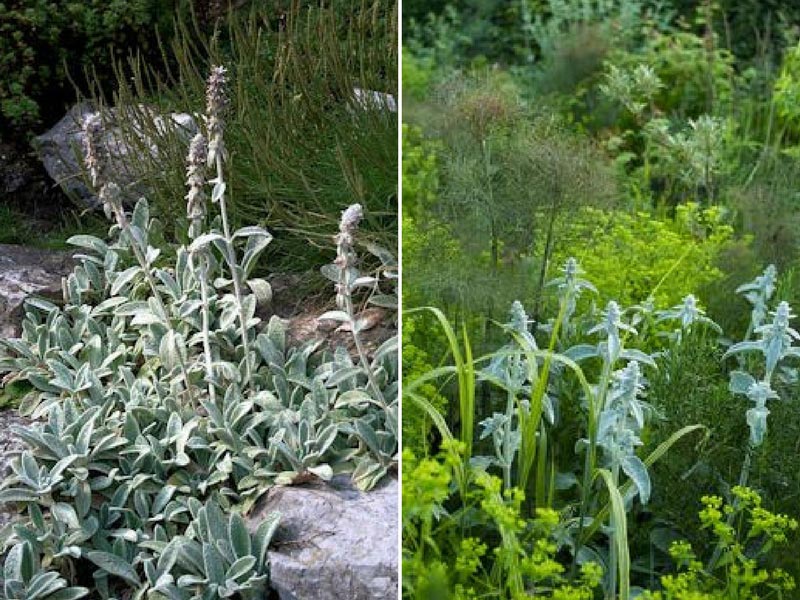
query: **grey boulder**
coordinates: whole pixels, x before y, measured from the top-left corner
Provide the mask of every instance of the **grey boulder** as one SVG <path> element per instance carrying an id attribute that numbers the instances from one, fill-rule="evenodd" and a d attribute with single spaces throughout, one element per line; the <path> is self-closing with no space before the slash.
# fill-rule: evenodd
<path id="1" fill-rule="evenodd" d="M 96 208 L 100 201 L 84 182 L 82 165 L 83 157 L 83 139 L 82 124 L 89 115 L 97 114 L 104 126 L 100 141 L 101 157 L 105 179 L 112 181 L 122 188 L 125 200 L 132 204 L 148 191 L 141 186 L 141 154 L 148 151 L 153 158 L 158 156 L 158 138 L 177 134 L 187 142 L 198 130 L 197 124 L 191 115 L 184 113 L 159 114 L 151 107 L 140 105 L 127 108 L 116 107 L 97 110 L 88 101 L 74 105 L 61 120 L 49 130 L 36 138 L 34 142 L 47 173 L 71 197 L 87 207 Z M 126 124 L 125 128 L 120 125 L 123 116 Z"/>
<path id="2" fill-rule="evenodd" d="M 281 513 L 280 525 L 273 539 L 274 549 L 270 552 L 271 584 L 281 600 L 392 600 L 398 598 L 398 528 L 399 488 L 397 478 L 389 477 L 372 491 L 365 493 L 354 487 L 348 477 L 336 476 L 330 484 L 321 484 L 272 488 L 247 519 L 252 530 L 270 513 L 277 511 Z"/>
<path id="3" fill-rule="evenodd" d="M 21 331 L 20 327 L 24 314 L 24 300 L 33 295 L 43 297 L 58 302 L 62 299 L 62 279 L 71 272 L 76 264 L 69 253 L 14 245 L 0 244 L 0 338 L 18 337 Z"/>

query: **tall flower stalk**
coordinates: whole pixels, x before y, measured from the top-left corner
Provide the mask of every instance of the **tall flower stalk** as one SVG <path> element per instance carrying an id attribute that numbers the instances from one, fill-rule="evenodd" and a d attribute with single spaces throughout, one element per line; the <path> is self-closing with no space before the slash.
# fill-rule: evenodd
<path id="1" fill-rule="evenodd" d="M 354 237 L 363 216 L 363 210 L 361 204 L 353 204 L 343 211 L 340 220 L 339 232 L 336 236 L 337 254 L 334 264 L 340 274 L 336 287 L 336 303 L 338 308 L 346 314 L 350 323 L 353 338 L 361 364 L 367 375 L 369 383 L 378 399 L 385 405 L 383 394 L 377 384 L 360 337 L 360 324 L 356 315 L 352 295 L 353 289 L 358 286 L 358 271 L 356 267 L 356 255 L 354 247 Z"/>
<path id="2" fill-rule="evenodd" d="M 227 157 L 224 140 L 224 112 L 228 104 L 226 70 L 224 66 L 214 66 L 207 81 L 205 119 L 208 143 L 207 163 L 209 168 L 216 169 L 216 177 L 209 182 L 214 185 L 211 200 L 219 205 L 226 248 L 224 255 L 230 269 L 234 290 L 234 294 L 238 309 L 245 363 L 245 380 L 250 381 L 252 374 L 249 347 L 247 320 L 244 307 L 242 272 L 236 260 L 234 241 L 230 228 L 226 202 L 226 184 L 224 178 L 224 162 Z"/>
<path id="3" fill-rule="evenodd" d="M 168 330 L 173 344 L 182 343 L 181 337 L 173 328 L 170 317 L 151 271 L 151 263 L 141 245 L 142 235 L 134 231 L 128 219 L 123 206 L 121 190 L 115 182 L 103 182 L 102 162 L 99 141 L 102 125 L 99 115 L 91 114 L 83 121 L 84 147 L 84 163 L 90 175 L 93 187 L 100 186 L 98 195 L 106 215 L 109 219 L 115 221 L 121 233 L 128 236 L 131 249 L 144 275 L 157 306 L 163 323 Z M 183 376 L 185 389 L 191 398 L 191 386 L 185 362 L 179 357 L 179 366 Z M 177 356 L 182 356 L 178 351 Z"/>
<path id="4" fill-rule="evenodd" d="M 208 145 L 204 136 L 198 132 L 191 141 L 187 158 L 187 217 L 189 221 L 189 227 L 188 232 L 190 239 L 196 239 L 202 232 L 207 210 L 207 197 L 204 189 L 205 181 L 205 174 L 208 152 Z M 210 293 L 208 285 L 211 258 L 207 246 L 203 246 L 194 251 L 189 253 L 190 266 L 200 284 L 201 294 L 202 339 L 205 369 L 210 400 L 214 402 L 216 398 L 216 391 L 213 379 L 213 360 L 210 342 Z M 199 264 L 195 266 L 195 256 Z"/>

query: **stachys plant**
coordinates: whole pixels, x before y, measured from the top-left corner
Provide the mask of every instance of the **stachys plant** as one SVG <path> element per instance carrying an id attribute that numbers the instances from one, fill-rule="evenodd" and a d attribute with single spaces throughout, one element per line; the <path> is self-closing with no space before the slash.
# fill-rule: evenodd
<path id="1" fill-rule="evenodd" d="M 106 180 L 96 121 L 85 122 L 86 167 L 112 221 L 108 241 L 87 234 L 72 237 L 80 263 L 64 282 L 64 307 L 37 298 L 28 299 L 21 338 L 0 340 L 0 370 L 8 381 L 25 381 L 32 387 L 19 408 L 36 422 L 14 430 L 27 446 L 11 464 L 11 474 L 0 485 L 0 503 L 15 504 L 21 517 L 0 534 L 0 549 L 10 549 L 0 586 L 5 597 L 61 600 L 91 595 L 98 598 L 262 598 L 270 577 L 266 549 L 280 515 L 274 514 L 252 535 L 243 526 L 242 518 L 270 487 L 349 473 L 361 489 L 371 488 L 397 465 L 397 342 L 393 337 L 370 354 L 361 346 L 354 360 L 346 349 L 322 350 L 318 341 L 289 345 L 286 321 L 275 317 L 263 325 L 257 311 L 272 296 L 268 281 L 254 275 L 272 236 L 262 227 L 231 228 L 226 203 L 224 126 L 226 71 L 216 66 L 209 77 L 205 130 L 190 141 L 187 166 L 189 244 L 170 248 L 161 243 L 160 226 L 143 198 L 130 210 L 115 182 Z M 363 291 L 389 305 L 378 279 L 359 276 L 355 222 L 348 241 L 347 273 L 337 290 L 356 337 L 359 331 L 355 302 Z M 385 275 L 393 276 L 392 259 L 383 251 Z"/>

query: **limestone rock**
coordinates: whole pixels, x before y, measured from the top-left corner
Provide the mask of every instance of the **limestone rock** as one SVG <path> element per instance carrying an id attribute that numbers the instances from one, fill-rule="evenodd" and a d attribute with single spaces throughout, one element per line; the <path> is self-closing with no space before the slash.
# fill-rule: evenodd
<path id="1" fill-rule="evenodd" d="M 281 523 L 273 539 L 274 549 L 270 552 L 271 584 L 281 600 L 392 600 L 398 598 L 398 530 L 399 486 L 396 478 L 389 478 L 372 491 L 364 493 L 353 486 L 348 477 L 337 476 L 328 484 L 273 488 L 248 518 L 249 526 L 254 529 L 272 511 L 281 512 Z"/>
<path id="2" fill-rule="evenodd" d="M 92 114 L 98 114 L 103 124 L 101 144 L 106 179 L 113 181 L 122 188 L 125 200 L 132 204 L 147 191 L 139 183 L 142 174 L 136 171 L 141 162 L 131 159 L 131 155 L 140 153 L 145 149 L 156 157 L 159 149 L 153 137 L 178 133 L 188 141 L 198 130 L 196 122 L 191 115 L 184 113 L 174 113 L 164 116 L 149 107 L 140 105 L 126 110 L 121 108 L 108 108 L 97 111 L 87 101 L 73 106 L 63 118 L 47 132 L 35 139 L 35 143 L 45 168 L 52 179 L 61 186 L 68 195 L 93 208 L 98 206 L 99 200 L 84 183 L 82 175 L 83 143 L 82 123 L 86 117 Z M 131 135 L 131 127 L 121 128 L 118 123 L 124 115 L 129 123 L 136 123 Z"/>
<path id="3" fill-rule="evenodd" d="M 28 296 L 35 295 L 58 301 L 62 298 L 62 280 L 73 268 L 75 264 L 69 253 L 14 245 L 0 244 L 0 337 L 19 337 L 20 327 L 24 312 L 23 302 Z"/>

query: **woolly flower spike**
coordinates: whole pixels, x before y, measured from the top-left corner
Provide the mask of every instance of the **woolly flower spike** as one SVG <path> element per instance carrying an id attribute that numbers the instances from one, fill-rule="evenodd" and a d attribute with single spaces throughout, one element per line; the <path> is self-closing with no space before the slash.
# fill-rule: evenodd
<path id="1" fill-rule="evenodd" d="M 507 325 L 511 331 L 515 332 L 523 339 L 524 339 L 531 348 L 537 349 L 537 345 L 535 339 L 529 330 L 529 325 L 531 321 L 521 302 L 516 299 L 512 304 L 510 311 L 510 320 Z"/>
<path id="2" fill-rule="evenodd" d="M 521 333 L 523 332 L 527 332 L 529 318 L 521 302 L 515 299 L 510 310 L 510 319 L 509 326 L 514 330 Z"/>
<path id="3" fill-rule="evenodd" d="M 191 239 L 198 236 L 202 227 L 202 222 L 206 215 L 206 197 L 203 187 L 205 183 L 205 170 L 208 152 L 208 147 L 205 137 L 199 133 L 191 140 L 187 161 L 187 184 L 189 191 L 185 197 L 187 201 L 187 216 L 190 220 L 189 235 Z"/>
<path id="4" fill-rule="evenodd" d="M 228 103 L 226 88 L 227 80 L 226 76 L 227 70 L 222 66 L 214 66 L 207 81 L 206 100 L 206 113 L 205 117 L 208 139 L 208 153 L 207 157 L 208 165 L 211 166 L 215 164 L 218 156 L 225 159 L 225 152 L 223 138 L 224 123 L 223 115 Z"/>
<path id="5" fill-rule="evenodd" d="M 354 276 L 352 272 L 356 257 L 353 249 L 354 235 L 363 216 L 363 210 L 361 204 L 352 204 L 342 214 L 339 229 L 339 233 L 335 238 L 337 246 L 337 256 L 334 263 L 341 273 L 340 281 L 337 287 L 337 305 L 341 308 L 347 305 L 350 293 L 351 280 Z"/>
<path id="6" fill-rule="evenodd" d="M 354 233 L 363 216 L 363 210 L 361 204 L 353 204 L 344 211 L 342 213 L 340 225 L 340 233 Z"/>
<path id="7" fill-rule="evenodd" d="M 612 362 L 617 359 L 622 351 L 622 342 L 620 334 L 620 330 L 636 334 L 636 330 L 631 326 L 622 321 L 622 312 L 618 304 L 613 300 L 608 303 L 601 322 L 588 331 L 589 335 L 597 333 L 606 335 L 606 350 Z"/>
<path id="8" fill-rule="evenodd" d="M 361 204 L 353 204 L 342 212 L 338 235 L 336 236 L 335 240 L 337 244 L 337 254 L 336 265 L 341 269 L 348 267 L 352 264 L 352 246 L 354 242 L 353 237 L 363 216 L 363 210 Z"/>
<path id="9" fill-rule="evenodd" d="M 99 186 L 100 174 L 101 167 L 100 162 L 99 143 L 102 130 L 102 122 L 98 113 L 90 113 L 83 121 L 82 125 L 84 158 L 84 163 L 90 175 L 92 186 L 96 188 Z"/>

